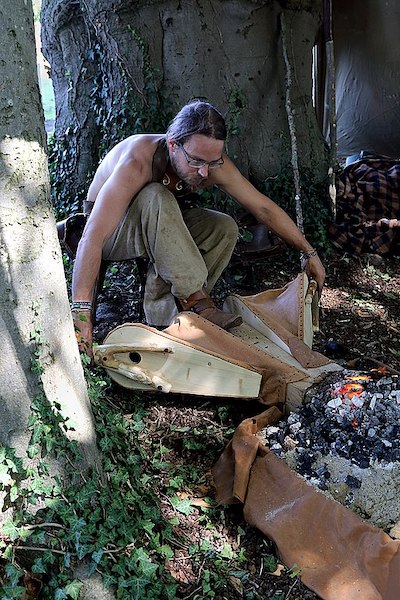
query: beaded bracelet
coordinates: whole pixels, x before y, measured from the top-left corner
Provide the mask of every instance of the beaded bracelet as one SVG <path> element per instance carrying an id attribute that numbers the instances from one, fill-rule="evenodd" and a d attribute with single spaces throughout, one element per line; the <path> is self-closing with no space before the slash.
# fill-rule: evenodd
<path id="1" fill-rule="evenodd" d="M 71 306 L 71 310 L 87 310 L 91 311 L 92 309 L 92 303 L 90 302 L 78 301 L 76 302 L 72 302 Z"/>
<path id="2" fill-rule="evenodd" d="M 300 260 L 301 270 L 304 271 L 306 270 L 308 262 L 309 259 L 318 255 L 317 250 L 313 249 L 308 252 L 301 252 L 300 256 Z"/>
<path id="3" fill-rule="evenodd" d="M 317 256 L 318 253 L 317 250 L 313 249 L 308 252 L 301 252 L 301 259 L 302 261 L 306 261 L 311 258 L 315 256 Z"/>

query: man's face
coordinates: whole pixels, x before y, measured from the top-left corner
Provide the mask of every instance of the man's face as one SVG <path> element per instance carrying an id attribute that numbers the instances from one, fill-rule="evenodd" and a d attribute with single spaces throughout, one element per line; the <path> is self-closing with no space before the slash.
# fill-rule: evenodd
<path id="1" fill-rule="evenodd" d="M 218 166 L 218 161 L 221 161 L 224 144 L 223 140 L 218 140 L 199 134 L 194 134 L 181 145 L 173 139 L 169 140 L 168 146 L 171 164 L 178 177 L 188 185 L 194 188 L 201 187 L 205 184 L 209 176 L 210 167 L 208 163 L 212 163 L 212 166 Z M 195 163 L 205 163 L 200 166 L 192 166 L 193 161 Z"/>

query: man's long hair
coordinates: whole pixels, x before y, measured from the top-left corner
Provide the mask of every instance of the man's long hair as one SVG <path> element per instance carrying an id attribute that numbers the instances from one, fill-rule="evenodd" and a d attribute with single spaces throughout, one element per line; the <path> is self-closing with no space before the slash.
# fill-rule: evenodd
<path id="1" fill-rule="evenodd" d="M 167 140 L 173 139 L 182 144 L 191 136 L 195 134 L 199 134 L 219 140 L 225 140 L 227 135 L 226 124 L 223 116 L 214 106 L 207 102 L 199 100 L 196 100 L 184 106 L 173 119 L 168 128 L 166 134 Z"/>

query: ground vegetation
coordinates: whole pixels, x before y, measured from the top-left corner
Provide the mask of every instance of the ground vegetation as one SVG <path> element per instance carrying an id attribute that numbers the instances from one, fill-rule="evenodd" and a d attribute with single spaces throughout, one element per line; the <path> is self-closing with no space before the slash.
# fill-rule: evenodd
<path id="1" fill-rule="evenodd" d="M 154 393 L 134 393 L 111 383 L 99 367 L 87 369 L 87 373 L 96 419 L 100 446 L 105 456 L 107 476 L 111 491 L 108 496 L 101 488 L 91 488 L 90 517 L 84 499 L 79 507 L 72 495 L 67 498 L 81 520 L 82 546 L 97 558 L 96 568 L 118 589 L 117 597 L 219 599 L 317 600 L 318 596 L 301 583 L 301 572 L 297 565 L 283 565 L 273 542 L 248 525 L 243 518 L 241 506 L 217 506 L 211 470 L 241 420 L 258 413 L 262 407 L 257 402 Z M 321 329 L 315 338 L 314 347 L 344 365 L 358 359 L 368 370 L 380 363 L 400 372 L 398 301 L 400 296 L 400 266 L 396 255 L 382 260 L 375 256 L 350 257 L 333 252 L 326 257 L 327 281 L 321 300 Z M 140 292 L 133 263 L 120 263 L 110 269 L 104 289 L 100 297 L 96 335 L 99 343 L 108 329 L 126 321 L 137 322 Z M 297 258 L 287 253 L 253 265 L 252 269 L 229 268 L 215 293 L 220 302 L 229 290 L 244 294 L 284 285 L 298 272 Z M 45 569 L 42 562 L 44 586 L 48 585 L 50 565 Z M 63 587 L 67 599 L 71 589 L 71 582 Z M 75 561 L 78 553 L 76 548 L 69 551 Z M 98 493 L 101 510 L 95 513 Z"/>

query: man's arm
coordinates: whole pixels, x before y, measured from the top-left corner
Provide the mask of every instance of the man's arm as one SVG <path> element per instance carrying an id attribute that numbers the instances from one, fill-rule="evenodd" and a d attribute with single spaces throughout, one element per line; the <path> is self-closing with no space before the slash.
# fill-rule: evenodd
<path id="1" fill-rule="evenodd" d="M 261 223 L 265 225 L 279 236 L 290 246 L 306 254 L 313 251 L 312 247 L 286 212 L 282 209 L 269 198 L 260 192 L 244 177 L 233 163 L 228 158 L 224 157 L 225 162 L 223 166 L 212 174 L 212 179 L 230 195 L 234 198 Z M 317 281 L 318 287 L 321 293 L 325 278 L 325 270 L 317 254 L 307 259 L 306 272 Z"/>
<path id="2" fill-rule="evenodd" d="M 92 211 L 89 217 L 81 240 L 79 244 L 77 254 L 74 265 L 72 287 L 72 297 L 73 303 L 92 303 L 94 290 L 100 267 L 103 247 L 105 242 L 113 233 L 132 199 L 149 180 L 149 172 L 140 162 L 130 157 L 121 160 L 116 166 L 113 172 L 101 189 L 97 197 Z M 90 310 L 73 309 L 74 324 L 78 330 L 78 335 L 81 349 L 92 355 L 92 319 Z"/>

